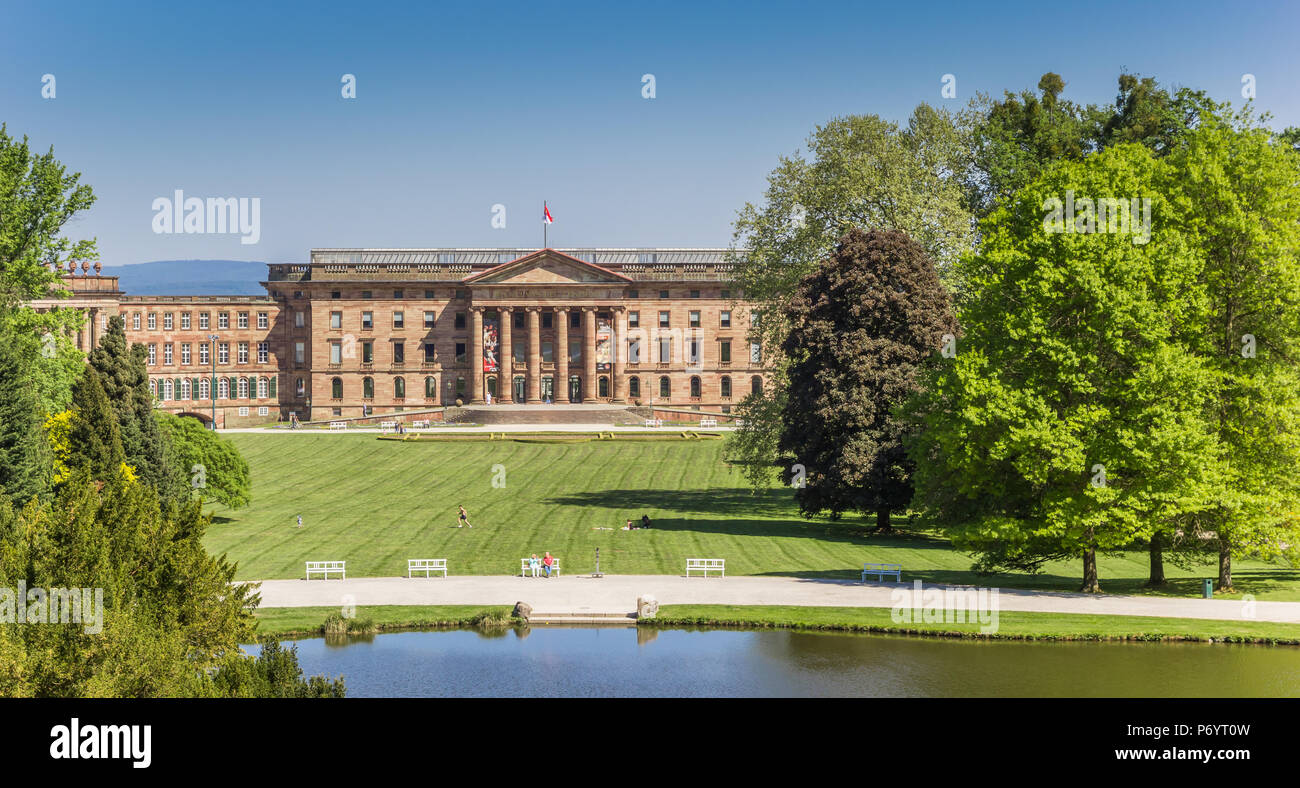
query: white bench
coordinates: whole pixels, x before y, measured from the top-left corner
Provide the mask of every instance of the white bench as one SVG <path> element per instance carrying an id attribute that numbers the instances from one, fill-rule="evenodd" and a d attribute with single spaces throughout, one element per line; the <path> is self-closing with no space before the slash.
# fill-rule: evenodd
<path id="1" fill-rule="evenodd" d="M 411 423 L 413 428 L 429 428 L 431 423 L 430 420 L 415 420 Z"/>
<path id="2" fill-rule="evenodd" d="M 340 421 L 334 421 L 329 423 L 329 430 L 347 430 L 347 423 Z"/>
<path id="3" fill-rule="evenodd" d="M 326 561 L 310 562 L 306 562 L 306 578 L 308 581 L 313 573 L 321 574 L 327 580 L 330 572 L 336 572 L 340 574 L 342 579 L 346 579 L 345 568 L 345 561 Z"/>
<path id="4" fill-rule="evenodd" d="M 662 427 L 663 423 L 662 419 L 646 419 L 644 425 L 646 427 Z"/>
<path id="5" fill-rule="evenodd" d="M 395 421 L 381 421 L 380 424 L 381 433 L 387 432 L 391 430 L 396 430 L 397 424 Z"/>
<path id="6" fill-rule="evenodd" d="M 725 576 L 725 559 L 702 559 L 693 558 L 687 559 L 686 568 L 686 576 L 689 577 L 692 571 L 701 571 L 706 578 L 709 571 L 718 571 L 721 576 Z"/>
<path id="7" fill-rule="evenodd" d="M 740 427 L 744 426 L 744 419 L 734 419 L 733 422 L 733 426 Z"/>
<path id="8" fill-rule="evenodd" d="M 877 582 L 883 581 L 885 575 L 892 575 L 896 581 L 901 582 L 901 564 L 868 563 L 864 563 L 861 582 L 867 582 L 867 574 L 877 575 Z"/>
<path id="9" fill-rule="evenodd" d="M 713 418 L 703 418 L 699 423 L 700 428 L 708 428 L 717 427 L 717 420 Z"/>
<path id="10" fill-rule="evenodd" d="M 443 573 L 445 578 L 447 575 L 447 559 L 408 559 L 408 578 L 413 577 L 415 572 L 424 572 L 426 578 L 430 576 L 429 572 L 438 571 Z"/>
<path id="11" fill-rule="evenodd" d="M 521 558 L 521 577 L 526 577 L 530 576 L 529 562 L 531 558 Z M 553 557 L 553 562 L 551 567 L 552 573 L 557 576 L 560 574 L 560 563 L 559 559 Z M 545 566 L 543 564 L 539 566 L 539 576 L 544 576 Z"/>

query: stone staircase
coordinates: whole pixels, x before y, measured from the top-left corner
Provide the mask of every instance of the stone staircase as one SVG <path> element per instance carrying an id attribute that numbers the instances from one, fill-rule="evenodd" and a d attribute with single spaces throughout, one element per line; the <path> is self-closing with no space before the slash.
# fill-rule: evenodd
<path id="1" fill-rule="evenodd" d="M 527 619 L 530 626 L 547 625 L 572 625 L 576 624 L 591 625 L 626 626 L 636 626 L 637 620 L 637 613 L 604 613 L 579 611 L 566 613 L 546 613 L 532 612 Z"/>
<path id="2" fill-rule="evenodd" d="M 447 409 L 445 420 L 452 423 L 469 423 L 486 425 L 503 424 L 551 424 L 584 425 L 588 424 L 641 425 L 650 416 L 640 413 L 650 409 L 616 405 L 495 405 L 491 406 L 467 406 L 456 409 Z"/>

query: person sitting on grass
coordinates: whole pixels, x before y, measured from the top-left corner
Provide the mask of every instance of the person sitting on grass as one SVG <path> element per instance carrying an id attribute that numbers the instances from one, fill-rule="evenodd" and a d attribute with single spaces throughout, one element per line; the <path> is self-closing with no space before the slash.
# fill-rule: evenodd
<path id="1" fill-rule="evenodd" d="M 555 560 L 548 551 L 546 552 L 542 562 L 544 571 L 547 578 L 551 577 L 551 573 Z"/>
<path id="2" fill-rule="evenodd" d="M 536 554 L 532 554 L 528 564 L 531 571 L 531 577 L 538 577 L 541 563 Z"/>

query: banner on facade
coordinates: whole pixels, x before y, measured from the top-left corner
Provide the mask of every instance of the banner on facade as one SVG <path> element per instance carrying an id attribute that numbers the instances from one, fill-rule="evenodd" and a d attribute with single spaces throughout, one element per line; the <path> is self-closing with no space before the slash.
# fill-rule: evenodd
<path id="1" fill-rule="evenodd" d="M 608 372 L 611 368 L 612 357 L 611 352 L 611 326 L 609 318 L 598 318 L 596 329 L 596 365 L 597 371 Z"/>
<path id="2" fill-rule="evenodd" d="M 483 351 L 483 371 L 489 373 L 498 371 L 499 365 L 498 347 L 499 325 L 499 319 L 492 318 L 483 320 L 483 335 L 482 339 Z"/>

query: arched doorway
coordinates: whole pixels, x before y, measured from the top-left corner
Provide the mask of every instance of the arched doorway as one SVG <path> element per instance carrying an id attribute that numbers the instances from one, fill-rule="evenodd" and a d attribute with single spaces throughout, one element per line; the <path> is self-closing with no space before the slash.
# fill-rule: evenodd
<path id="1" fill-rule="evenodd" d="M 577 403 L 582 401 L 582 378 L 579 376 L 570 376 L 568 388 L 568 401 Z"/>
<path id="2" fill-rule="evenodd" d="M 598 396 L 601 398 L 607 398 L 610 396 L 609 389 L 609 378 L 606 376 L 600 376 L 598 379 Z"/>
<path id="3" fill-rule="evenodd" d="M 497 383 L 497 376 L 491 376 L 486 378 L 485 384 L 487 393 L 495 400 L 498 398 Z"/>
<path id="4" fill-rule="evenodd" d="M 554 401 L 554 376 L 542 376 L 540 383 L 540 396 L 543 401 Z"/>
<path id="5" fill-rule="evenodd" d="M 513 379 L 513 398 L 516 403 L 522 403 L 526 402 L 526 380 L 524 376 L 515 376 Z"/>

